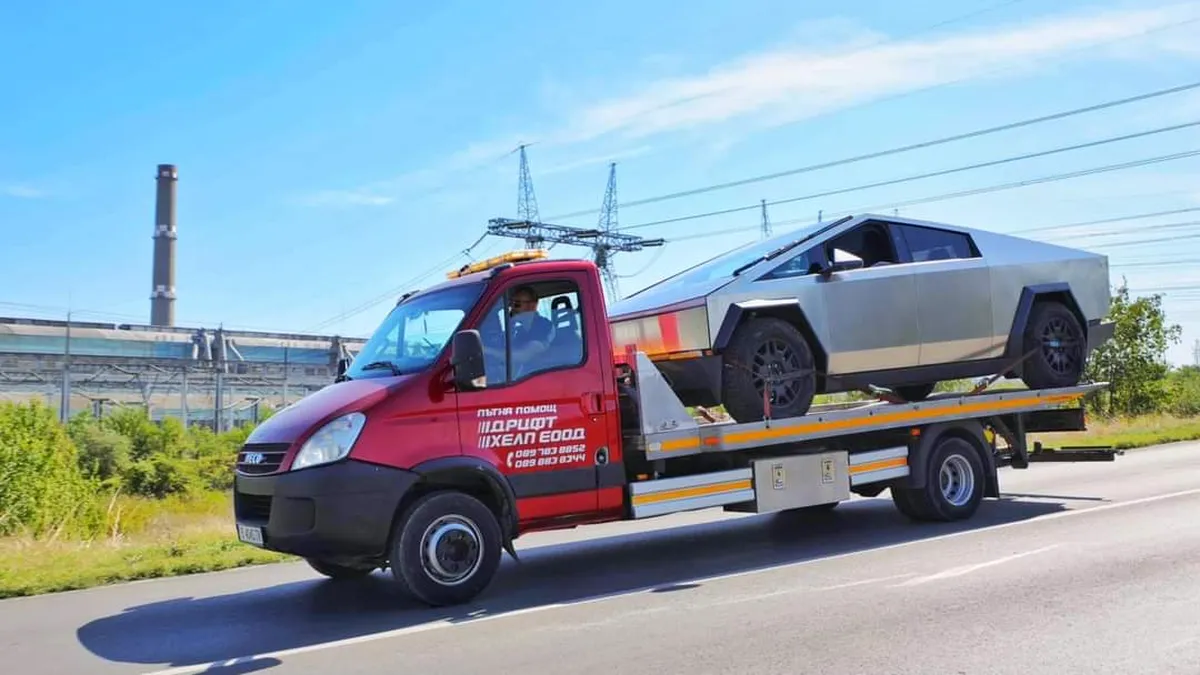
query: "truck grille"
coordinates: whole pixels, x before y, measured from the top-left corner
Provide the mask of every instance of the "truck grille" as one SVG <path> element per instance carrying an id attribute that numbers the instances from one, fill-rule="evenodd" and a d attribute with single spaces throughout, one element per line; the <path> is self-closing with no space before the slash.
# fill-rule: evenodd
<path id="1" fill-rule="evenodd" d="M 259 475 L 273 473 L 278 470 L 290 446 L 286 443 L 277 443 L 267 444 L 245 444 L 238 454 L 236 468 L 238 472 L 248 475 Z"/>
<path id="2" fill-rule="evenodd" d="M 268 495 L 255 495 L 243 493 L 235 493 L 235 511 L 237 519 L 245 521 L 254 521 L 266 523 L 270 520 L 272 497 Z"/>

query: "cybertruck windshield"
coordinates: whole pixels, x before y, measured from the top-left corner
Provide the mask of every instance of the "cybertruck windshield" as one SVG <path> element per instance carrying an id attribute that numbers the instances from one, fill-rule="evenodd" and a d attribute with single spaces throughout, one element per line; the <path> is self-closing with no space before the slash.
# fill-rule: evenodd
<path id="1" fill-rule="evenodd" d="M 347 376 L 352 379 L 410 374 L 422 371 L 437 359 L 481 294 L 484 285 L 478 282 L 453 286 L 439 291 L 417 295 L 398 304 L 389 314 L 369 339 L 346 372 Z"/>
<path id="2" fill-rule="evenodd" d="M 779 234 L 769 239 L 750 242 L 742 246 L 726 252 L 640 290 L 628 297 L 633 297 L 668 284 L 675 286 L 684 286 L 701 285 L 711 281 L 731 278 L 742 269 L 750 266 L 781 249 L 788 249 L 841 222 L 842 221 L 814 223 Z"/>

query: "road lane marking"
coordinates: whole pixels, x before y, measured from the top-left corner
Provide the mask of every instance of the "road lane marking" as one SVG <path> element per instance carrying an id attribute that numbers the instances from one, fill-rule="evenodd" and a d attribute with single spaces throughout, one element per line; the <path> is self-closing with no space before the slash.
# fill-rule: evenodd
<path id="1" fill-rule="evenodd" d="M 979 563 L 954 567 L 929 575 L 914 578 L 893 586 L 892 588 L 909 587 L 961 576 L 1023 558 L 1042 553 L 1059 547 L 1058 543 L 1030 551 L 1015 554 Z"/>
<path id="2" fill-rule="evenodd" d="M 469 626 L 493 620 L 509 618 L 563 608 L 597 603 L 617 598 L 651 593 L 665 584 L 656 584 L 639 588 L 618 591 L 567 601 L 524 608 L 463 621 L 440 620 L 392 630 L 322 643 L 216 661 L 181 666 L 163 670 L 148 672 L 143 675 L 188 675 L 219 667 L 237 665 L 268 658 L 276 658 L 379 641 L 444 628 Z M 706 584 L 862 555 L 887 551 L 933 542 L 1087 514 L 1154 503 L 1184 497 L 1200 495 L 1200 487 L 1186 490 L 1095 506 L 1063 511 L 1028 519 L 1012 521 L 877 547 L 857 550 L 839 554 L 700 578 L 675 580 L 672 584 Z"/>

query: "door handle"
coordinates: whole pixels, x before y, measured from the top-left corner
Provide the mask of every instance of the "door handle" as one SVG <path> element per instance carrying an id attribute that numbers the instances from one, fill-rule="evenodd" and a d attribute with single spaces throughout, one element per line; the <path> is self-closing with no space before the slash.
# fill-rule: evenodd
<path id="1" fill-rule="evenodd" d="M 585 412 L 589 414 L 599 414 L 603 412 L 602 405 L 602 394 L 599 392 L 587 392 L 582 395 L 582 406 Z"/>

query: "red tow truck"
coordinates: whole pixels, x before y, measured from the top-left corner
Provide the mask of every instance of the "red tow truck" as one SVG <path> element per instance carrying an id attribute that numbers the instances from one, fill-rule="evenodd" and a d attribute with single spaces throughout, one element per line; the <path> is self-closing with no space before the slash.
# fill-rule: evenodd
<path id="1" fill-rule="evenodd" d="M 1046 390 L 1000 390 L 938 394 L 915 404 L 882 400 L 815 406 L 804 416 L 746 423 L 706 420 L 687 410 L 646 354 L 613 343 L 599 269 L 589 261 L 544 259 L 544 251 L 517 251 L 453 271 L 445 283 L 403 296 L 336 382 L 283 409 L 255 429 L 237 456 L 234 509 L 238 536 L 242 542 L 305 558 L 316 571 L 333 578 L 352 578 L 383 568 L 410 594 L 431 606 L 468 602 L 489 585 L 505 550 L 516 559 L 513 540 L 530 532 L 718 507 L 752 513 L 831 508 L 855 495 L 876 496 L 887 490 L 899 511 L 917 521 L 971 518 L 984 498 L 999 496 L 997 467 L 1027 468 L 1034 461 L 1113 460 L 1109 450 L 1057 451 L 1026 445 L 1026 433 L 1084 430 L 1083 397 L 1104 383 Z M 544 350 L 529 352 L 528 335 L 539 337 Z M 530 313 L 511 311 L 529 300 Z"/>

